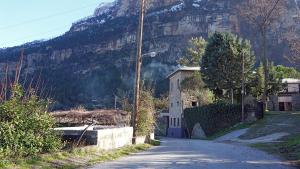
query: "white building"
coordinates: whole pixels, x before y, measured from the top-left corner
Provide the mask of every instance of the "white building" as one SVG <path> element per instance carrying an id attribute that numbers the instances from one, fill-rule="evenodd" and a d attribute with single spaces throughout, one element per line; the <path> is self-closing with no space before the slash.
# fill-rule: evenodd
<path id="1" fill-rule="evenodd" d="M 169 82 L 169 112 L 168 131 L 167 135 L 171 137 L 185 137 L 185 125 L 183 119 L 183 112 L 185 108 L 193 107 L 198 106 L 198 104 L 197 99 L 192 96 L 189 95 L 181 90 L 181 82 L 187 78 L 188 77 L 192 76 L 194 72 L 199 71 L 200 71 L 200 67 L 183 67 L 179 68 L 168 76 Z"/>

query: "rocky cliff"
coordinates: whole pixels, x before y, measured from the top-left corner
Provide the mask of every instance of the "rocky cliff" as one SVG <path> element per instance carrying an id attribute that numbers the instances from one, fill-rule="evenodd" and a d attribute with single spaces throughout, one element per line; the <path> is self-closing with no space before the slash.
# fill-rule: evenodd
<path id="1" fill-rule="evenodd" d="M 61 36 L 47 41 L 26 44 L 21 46 L 0 50 L 0 67 L 2 71 L 5 63 L 9 63 L 11 73 L 14 70 L 21 48 L 25 48 L 25 66 L 22 73 L 35 77 L 41 74 L 46 88 L 60 105 L 75 106 L 81 104 L 86 105 L 109 106 L 113 105 L 113 96 L 121 91 L 128 91 L 132 89 L 134 74 L 135 43 L 138 20 L 138 5 L 137 0 L 117 0 L 112 3 L 102 4 L 96 9 L 94 15 L 83 19 L 74 23 L 70 30 Z M 215 31 L 229 31 L 245 38 L 252 40 L 254 48 L 258 50 L 259 44 L 255 38 L 256 33 L 237 13 L 236 8 L 240 1 L 236 0 L 147 0 L 147 12 L 145 20 L 145 33 L 143 53 L 156 52 L 156 58 L 145 57 L 143 61 L 143 78 L 147 81 L 151 81 L 155 85 L 158 93 L 166 92 L 168 85 L 166 75 L 176 68 L 176 62 L 182 55 L 187 45 L 187 41 L 192 37 L 201 36 L 205 38 Z M 276 25 L 276 33 L 270 33 L 271 40 L 269 56 L 276 64 L 291 65 L 284 57 L 288 52 L 286 40 L 300 35 L 290 35 L 288 29 L 292 27 L 299 30 L 299 24 L 294 19 L 299 9 L 298 0 L 289 0 L 289 12 L 284 16 L 281 23 Z"/>

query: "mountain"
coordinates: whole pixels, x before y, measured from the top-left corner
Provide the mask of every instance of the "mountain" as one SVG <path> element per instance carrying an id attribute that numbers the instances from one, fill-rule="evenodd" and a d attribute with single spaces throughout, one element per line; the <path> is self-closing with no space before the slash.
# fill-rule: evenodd
<path id="1" fill-rule="evenodd" d="M 133 89 L 136 32 L 138 23 L 138 0 L 117 0 L 113 2 L 99 5 L 92 16 L 87 17 L 74 23 L 68 32 L 54 39 L 29 43 L 19 46 L 0 50 L 0 69 L 3 70 L 5 63 L 9 63 L 9 69 L 12 74 L 19 58 L 21 47 L 25 50 L 23 78 L 43 79 L 45 88 L 57 102 L 58 108 L 70 107 L 80 105 L 104 107 L 110 107 L 114 102 L 114 94 L 124 95 Z M 256 38 L 256 31 L 239 16 L 236 10 L 241 1 L 237 0 L 147 0 L 147 13 L 145 19 L 145 25 L 143 53 L 156 52 L 157 56 L 153 58 L 147 57 L 143 58 L 143 77 L 146 82 L 150 82 L 156 86 L 156 94 L 166 92 L 168 87 L 166 75 L 176 68 L 178 60 L 183 54 L 191 37 L 201 36 L 205 38 L 215 31 L 229 31 L 240 36 L 251 40 L 256 51 L 258 51 L 259 44 Z M 276 33 L 270 33 L 270 59 L 276 63 L 293 66 L 285 57 L 288 53 L 288 46 L 286 41 L 291 38 L 299 37 L 299 34 L 291 35 L 288 30 L 292 27 L 300 31 L 300 25 L 295 19 L 299 10 L 299 0 L 290 0 L 288 13 L 286 13 L 281 22 L 276 24 Z"/>

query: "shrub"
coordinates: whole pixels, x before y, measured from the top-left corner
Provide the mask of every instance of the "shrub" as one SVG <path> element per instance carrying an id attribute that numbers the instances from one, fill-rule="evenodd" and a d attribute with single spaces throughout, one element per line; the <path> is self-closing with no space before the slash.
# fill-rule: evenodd
<path id="1" fill-rule="evenodd" d="M 241 122 L 241 106 L 239 105 L 234 105 L 223 103 L 216 103 L 212 104 L 195 108 L 191 108 L 185 109 L 184 114 L 188 129 L 191 133 L 195 124 L 200 123 L 200 124 L 204 131 L 207 136 L 210 136 L 226 128 L 233 126 L 238 123 Z"/>
<path id="2" fill-rule="evenodd" d="M 155 110 L 154 105 L 154 99 L 152 95 L 152 91 L 146 90 L 142 90 L 144 91 L 141 91 L 140 103 L 140 107 L 139 112 L 137 115 L 137 135 L 141 136 L 150 134 L 154 130 L 154 126 L 155 122 L 154 115 Z"/>
<path id="3" fill-rule="evenodd" d="M 31 155 L 35 155 L 42 152 L 50 152 L 61 148 L 61 143 L 60 139 L 58 135 L 53 129 L 55 122 L 54 118 L 49 115 L 47 111 L 48 101 L 43 100 L 38 98 L 35 94 L 32 94 L 25 96 L 23 89 L 19 85 L 15 85 L 12 89 L 11 96 L 8 100 L 3 102 L 0 106 L 0 154 L 7 157 L 18 157 Z"/>

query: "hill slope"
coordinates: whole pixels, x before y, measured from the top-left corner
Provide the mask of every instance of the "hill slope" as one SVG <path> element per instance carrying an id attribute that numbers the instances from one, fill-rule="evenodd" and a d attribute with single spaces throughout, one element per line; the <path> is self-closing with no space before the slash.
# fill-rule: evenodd
<path id="1" fill-rule="evenodd" d="M 83 19 L 73 24 L 70 30 L 61 36 L 47 41 L 37 42 L 0 50 L 0 67 L 1 71 L 8 61 L 12 72 L 18 59 L 21 47 L 25 49 L 25 67 L 23 73 L 37 77 L 42 70 L 42 76 L 49 91 L 58 102 L 65 106 L 73 106 L 81 104 L 88 105 L 109 106 L 113 105 L 113 95 L 122 91 L 132 90 L 134 74 L 135 42 L 135 37 L 138 20 L 138 5 L 136 0 L 117 0 L 113 3 L 101 5 L 96 9 L 94 15 Z M 182 56 L 188 41 L 191 37 L 200 36 L 206 37 L 216 31 L 229 31 L 253 41 L 253 45 L 257 50 L 259 45 L 255 38 L 255 31 L 238 16 L 235 10 L 240 1 L 234 0 L 149 0 L 147 6 L 147 14 L 145 20 L 145 36 L 143 53 L 154 52 L 158 53 L 157 57 L 143 59 L 143 79 L 151 79 L 156 86 L 157 93 L 166 92 L 168 85 L 165 76 L 176 68 L 178 58 Z M 299 30 L 299 25 L 294 20 L 297 9 L 295 4 L 298 0 L 290 0 L 289 13 L 282 19 L 282 23 L 277 25 L 278 32 L 271 34 L 272 44 L 270 44 L 270 58 L 276 63 L 291 65 L 283 56 L 289 51 L 285 40 L 291 37 L 286 36 L 288 28 L 292 26 Z"/>

